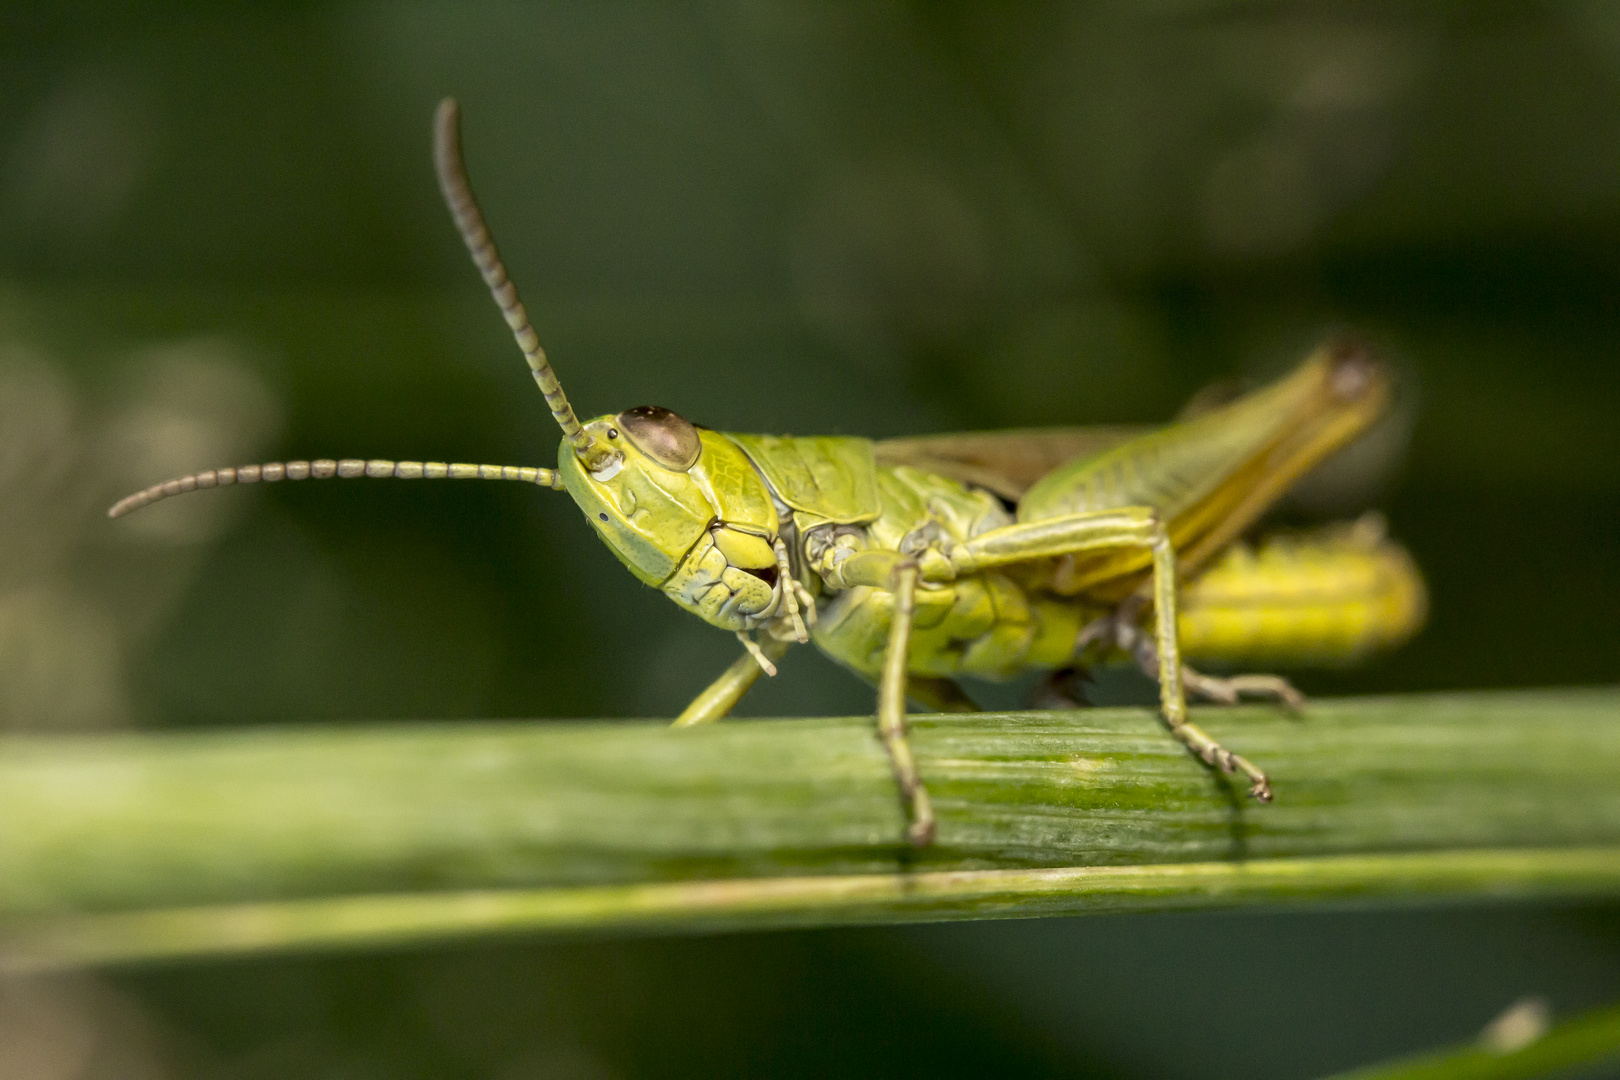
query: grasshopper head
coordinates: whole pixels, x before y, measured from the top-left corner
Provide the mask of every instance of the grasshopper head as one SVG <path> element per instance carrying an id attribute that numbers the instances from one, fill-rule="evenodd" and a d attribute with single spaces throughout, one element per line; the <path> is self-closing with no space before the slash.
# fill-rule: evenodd
<path id="1" fill-rule="evenodd" d="M 701 435 L 693 425 L 668 410 L 644 406 L 621 414 L 598 417 L 583 426 L 594 443 L 610 451 L 596 460 L 578 452 L 566 438 L 559 449 L 559 468 L 563 484 L 602 539 L 641 581 L 658 587 L 666 580 L 714 519 L 714 509 L 691 470 L 702 457 Z"/>
<path id="2" fill-rule="evenodd" d="M 645 405 L 619 414 L 596 418 L 583 426 L 594 442 L 613 450 L 596 468 L 565 439 L 558 456 L 562 482 L 604 542 L 639 579 L 664 591 L 672 600 L 712 624 L 730 630 L 751 630 L 770 620 L 780 607 L 782 590 L 773 543 L 780 525 L 767 487 L 734 442 L 714 432 L 702 430 L 667 409 Z"/>

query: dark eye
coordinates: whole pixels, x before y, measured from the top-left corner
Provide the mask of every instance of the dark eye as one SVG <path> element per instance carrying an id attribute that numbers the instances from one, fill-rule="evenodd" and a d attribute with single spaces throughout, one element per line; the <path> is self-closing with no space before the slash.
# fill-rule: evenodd
<path id="1" fill-rule="evenodd" d="M 641 406 L 626 411 L 618 417 L 618 425 L 630 443 L 665 468 L 675 471 L 686 471 L 696 464 L 701 453 L 701 442 L 696 429 L 691 423 L 672 411 L 656 406 Z"/>

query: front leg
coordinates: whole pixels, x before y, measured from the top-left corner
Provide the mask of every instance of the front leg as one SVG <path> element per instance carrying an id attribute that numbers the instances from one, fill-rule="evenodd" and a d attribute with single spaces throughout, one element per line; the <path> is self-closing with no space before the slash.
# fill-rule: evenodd
<path id="1" fill-rule="evenodd" d="M 1157 671 L 1163 717 L 1173 736 L 1207 763 L 1227 773 L 1241 772 L 1251 781 L 1251 795 L 1264 803 L 1272 798 L 1268 777 L 1251 763 L 1221 746 L 1199 727 L 1188 720 L 1176 628 L 1177 586 L 1175 553 L 1163 523 L 1150 507 L 1133 507 L 1116 510 L 1081 513 L 1008 526 L 985 533 L 950 551 L 950 561 L 958 574 L 1105 549 L 1146 548 L 1151 552 Z"/>
<path id="2" fill-rule="evenodd" d="M 727 715 L 754 684 L 764 670 L 758 658 L 751 652 L 746 652 L 729 666 L 726 671 L 692 701 L 673 723 L 675 727 L 687 726 L 718 721 Z M 764 642 L 757 646 L 767 661 L 773 663 L 784 655 L 792 643 L 767 636 Z"/>

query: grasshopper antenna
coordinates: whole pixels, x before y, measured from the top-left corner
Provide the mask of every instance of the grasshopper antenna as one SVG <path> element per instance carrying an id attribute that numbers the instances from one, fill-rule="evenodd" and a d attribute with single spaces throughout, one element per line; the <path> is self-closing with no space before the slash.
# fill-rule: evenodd
<path id="1" fill-rule="evenodd" d="M 147 505 L 175 495 L 202 489 L 250 483 L 329 478 L 471 479 L 521 481 L 559 490 L 562 486 L 560 475 L 556 470 L 524 466 L 508 466 L 384 460 L 380 459 L 320 459 L 311 461 L 274 462 L 213 470 L 190 474 L 155 485 L 122 499 L 108 510 L 109 518 L 118 518 Z"/>
<path id="2" fill-rule="evenodd" d="M 434 159 L 441 190 L 463 240 L 511 330 L 555 418 L 582 463 L 595 472 L 616 459 L 617 453 L 584 430 L 563 392 L 500 257 L 471 190 L 462 157 L 459 124 L 459 106 L 452 97 L 442 100 L 435 115 Z M 156 501 L 187 492 L 236 484 L 325 478 L 392 477 L 407 479 L 492 479 L 524 481 L 559 490 L 563 487 L 558 471 L 536 467 L 457 464 L 369 459 L 274 462 L 204 471 L 169 480 L 122 499 L 107 511 L 115 519 Z"/>
<path id="3" fill-rule="evenodd" d="M 507 323 L 553 415 L 581 461 L 592 471 L 602 468 L 615 452 L 596 441 L 582 426 L 565 395 L 532 326 L 516 288 L 511 281 L 471 189 L 461 150 L 459 103 L 452 97 L 441 100 L 435 115 L 434 161 L 441 191 L 465 245 Z"/>

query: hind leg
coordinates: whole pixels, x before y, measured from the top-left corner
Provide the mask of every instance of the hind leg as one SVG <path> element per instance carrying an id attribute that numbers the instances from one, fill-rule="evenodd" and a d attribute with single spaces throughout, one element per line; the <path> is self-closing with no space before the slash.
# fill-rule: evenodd
<path id="1" fill-rule="evenodd" d="M 980 534 L 950 552 L 951 567 L 958 575 L 1016 563 L 1059 558 L 1065 555 L 1134 548 L 1149 550 L 1152 561 L 1151 600 L 1154 610 L 1153 654 L 1162 715 L 1172 735 L 1202 760 L 1226 773 L 1241 772 L 1251 783 L 1251 795 L 1264 803 L 1273 797 L 1266 774 L 1244 758 L 1224 748 L 1187 717 L 1177 634 L 1177 593 L 1176 556 L 1168 534 L 1153 508 L 1126 507 L 1115 510 L 1088 512 L 1015 524 Z M 1116 613 L 1113 623 L 1135 629 L 1134 621 Z M 1082 634 L 1075 653 L 1084 646 L 1086 635 Z"/>

